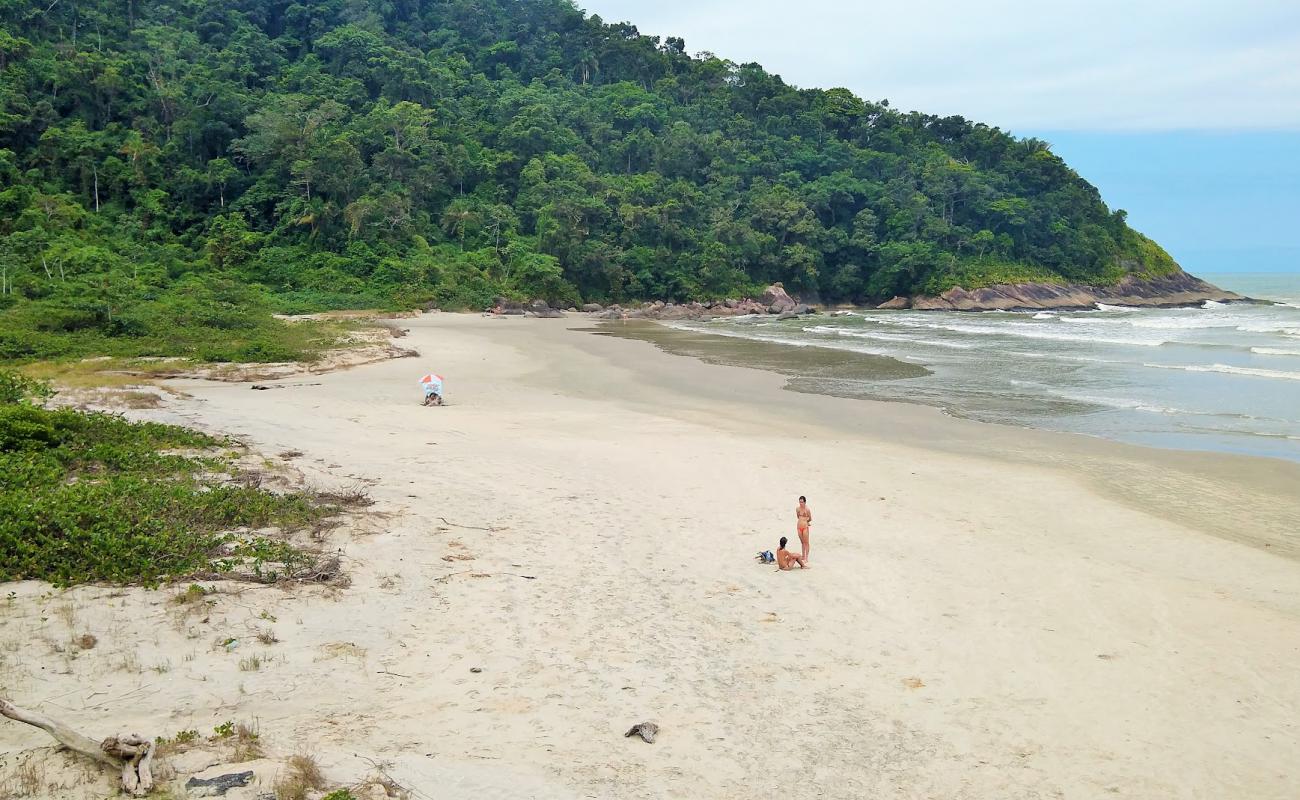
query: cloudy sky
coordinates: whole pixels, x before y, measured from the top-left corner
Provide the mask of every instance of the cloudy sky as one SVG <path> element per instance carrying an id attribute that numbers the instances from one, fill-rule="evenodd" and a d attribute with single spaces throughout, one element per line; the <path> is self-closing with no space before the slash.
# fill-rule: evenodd
<path id="1" fill-rule="evenodd" d="M 1204 270 L 1300 269 L 1300 0 L 1182 0 L 1066 0 L 1054 2 L 1011 0 L 909 0 L 905 3 L 753 0 L 585 0 L 583 7 L 609 21 L 630 20 L 645 34 L 684 36 L 689 52 L 710 51 L 737 62 L 756 61 L 796 86 L 845 86 L 861 96 L 935 114 L 958 114 L 1023 135 L 1039 135 L 1100 189 L 1110 205 L 1128 209 L 1132 223 L 1165 244 L 1186 267 Z"/>

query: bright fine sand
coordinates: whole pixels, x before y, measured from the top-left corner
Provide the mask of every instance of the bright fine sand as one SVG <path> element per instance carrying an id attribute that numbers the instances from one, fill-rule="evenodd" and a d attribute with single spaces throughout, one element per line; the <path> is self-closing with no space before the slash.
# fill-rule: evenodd
<path id="1" fill-rule="evenodd" d="M 185 396 L 143 415 L 234 435 L 268 457 L 299 449 L 289 465 L 326 488 L 363 484 L 376 502 L 330 534 L 351 579 L 350 588 L 220 586 L 200 615 L 177 609 L 177 588 L 56 590 L 31 582 L 0 587 L 0 666 L 0 692 L 98 736 L 126 729 L 154 735 L 254 720 L 269 756 L 313 753 L 330 780 L 351 784 L 380 768 L 419 798 L 1228 798 L 1293 800 L 1300 795 L 1300 470 L 1280 462 L 1162 453 L 1075 437 L 964 422 L 929 409 L 785 392 L 783 376 L 668 354 L 650 344 L 578 331 L 589 322 L 431 314 L 401 322 L 421 356 L 284 380 L 272 391 L 200 380 L 172 382 Z M 813 509 L 812 570 L 781 573 L 753 557 L 793 531 L 797 495 Z M 50 743 L 42 732 L 0 720 L 0 762 Z M 421 408 L 417 378 L 431 369 L 446 376 L 449 406 Z M 243 799 L 269 792 L 280 761 L 252 761 L 260 785 L 228 794 Z M 622 734 L 644 719 L 661 727 L 653 745 Z M 71 658 L 66 642 L 87 631 L 99 646 Z M 239 668 L 253 654 L 266 657 L 258 670 Z M 279 643 L 256 641 L 260 629 L 273 629 Z"/>

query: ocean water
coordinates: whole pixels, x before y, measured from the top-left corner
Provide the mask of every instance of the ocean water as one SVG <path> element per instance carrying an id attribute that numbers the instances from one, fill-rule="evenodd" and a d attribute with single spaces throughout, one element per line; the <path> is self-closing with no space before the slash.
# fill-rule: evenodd
<path id="1" fill-rule="evenodd" d="M 926 404 L 972 419 L 1082 433 L 1152 446 L 1270 456 L 1300 462 L 1300 274 L 1238 274 L 1204 277 L 1225 288 L 1270 302 L 1258 305 L 1209 303 L 1190 309 L 1133 309 L 1104 306 L 1075 312 L 955 312 L 859 311 L 781 321 L 753 318 L 676 324 L 691 331 L 803 347 L 814 346 L 887 357 L 922 367 L 928 372 L 907 377 L 826 374 L 824 369 L 792 377 L 791 389 Z"/>

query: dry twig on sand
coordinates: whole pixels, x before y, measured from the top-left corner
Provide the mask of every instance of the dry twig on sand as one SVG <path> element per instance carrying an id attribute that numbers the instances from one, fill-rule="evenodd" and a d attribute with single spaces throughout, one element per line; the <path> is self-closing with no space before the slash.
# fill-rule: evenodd
<path id="1" fill-rule="evenodd" d="M 459 575 L 471 575 L 476 577 L 511 576 L 529 580 L 535 580 L 536 576 L 505 572 L 491 573 L 480 572 L 479 571 L 463 571 L 455 572 L 433 579 L 437 582 L 442 582 Z"/>
<path id="2" fill-rule="evenodd" d="M 37 713 L 16 706 L 8 700 L 0 698 L 0 715 L 44 730 L 65 747 L 98 762 L 121 770 L 121 780 L 124 791 L 134 796 L 146 796 L 154 786 L 151 767 L 155 744 L 147 738 L 134 733 L 109 737 L 99 744 L 62 723 Z"/>
<path id="3" fill-rule="evenodd" d="M 452 522 L 441 516 L 437 518 L 447 525 L 460 528 L 486 531 L 491 532 L 497 532 L 507 530 L 509 526 L 493 526 L 485 527 L 465 525 Z"/>

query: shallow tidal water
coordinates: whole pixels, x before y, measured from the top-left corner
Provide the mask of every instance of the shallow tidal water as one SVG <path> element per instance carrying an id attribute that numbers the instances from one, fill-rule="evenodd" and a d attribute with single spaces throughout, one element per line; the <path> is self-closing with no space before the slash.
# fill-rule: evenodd
<path id="1" fill-rule="evenodd" d="M 854 311 L 779 321 L 758 317 L 668 324 L 685 336 L 657 335 L 640 326 L 624 334 L 655 341 L 667 350 L 719 362 L 768 369 L 791 377 L 787 388 L 799 391 L 926 404 L 975 420 L 1074 432 L 1151 446 L 1275 457 L 1300 462 L 1300 275 L 1246 275 L 1210 276 L 1218 285 L 1268 302 L 1257 304 L 1218 304 L 1186 309 L 1133 309 L 1105 306 L 1074 312 L 983 312 Z"/>

